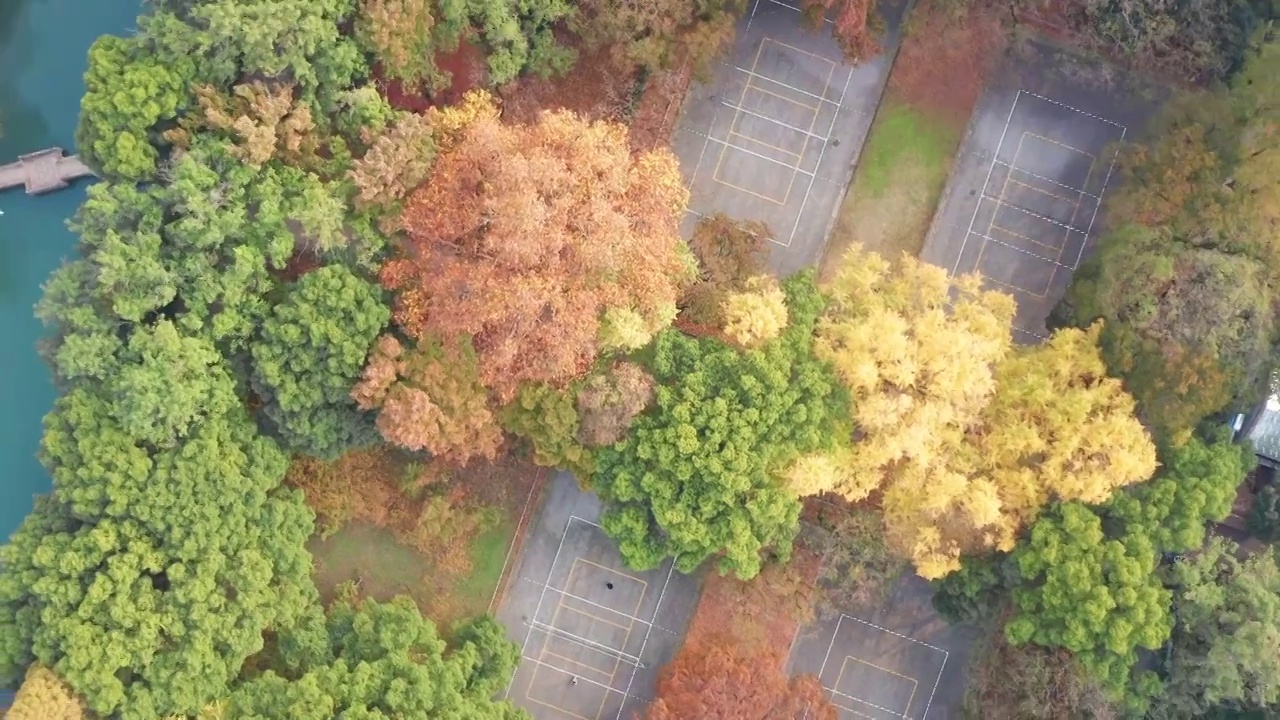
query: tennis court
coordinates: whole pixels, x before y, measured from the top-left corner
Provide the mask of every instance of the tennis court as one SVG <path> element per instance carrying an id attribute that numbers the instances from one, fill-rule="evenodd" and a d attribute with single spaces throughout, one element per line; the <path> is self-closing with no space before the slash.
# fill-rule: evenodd
<path id="1" fill-rule="evenodd" d="M 847 61 L 828 28 L 816 29 L 806 26 L 798 7 L 776 0 L 757 0 L 739 24 L 737 41 L 709 84 L 695 86 L 689 93 L 672 143 L 692 193 L 686 234 L 699 218 L 720 213 L 737 219 L 761 221 L 772 230 L 772 266 L 783 275 L 814 264 L 821 252 L 880 96 L 887 70 L 885 54 L 855 64 Z M 896 28 L 903 2 L 884 2 L 890 32 L 884 46 L 896 43 Z"/>
<path id="2" fill-rule="evenodd" d="M 948 269 L 954 274 L 981 272 L 989 288 L 1008 292 L 1017 299 L 1016 339 L 1029 344 L 1047 337 L 1046 319 L 1071 282 L 1072 275 L 1086 258 L 1103 224 L 1103 205 L 1117 175 L 1116 161 L 1122 142 L 1131 139 L 1130 127 L 1140 127 L 1152 110 L 1152 99 L 1138 89 L 1086 82 L 1097 62 L 1062 55 L 1062 51 L 1031 42 L 994 78 L 975 111 L 921 258 Z"/>
<path id="3" fill-rule="evenodd" d="M 580 491 L 572 477 L 566 474 L 556 480 L 536 522 L 500 617 L 521 649 L 522 658 L 505 695 L 540 720 L 621 720 L 643 710 L 652 698 L 662 666 L 674 655 L 698 594 L 693 579 L 675 572 L 670 560 L 655 570 L 640 572 L 627 569 L 614 543 L 597 524 L 598 499 Z"/>

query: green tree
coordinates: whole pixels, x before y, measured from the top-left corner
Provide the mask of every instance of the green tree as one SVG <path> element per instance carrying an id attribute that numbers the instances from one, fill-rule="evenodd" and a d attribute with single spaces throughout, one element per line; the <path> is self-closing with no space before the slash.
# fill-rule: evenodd
<path id="1" fill-rule="evenodd" d="M 1260 490 L 1255 497 L 1248 518 L 1248 525 L 1250 533 L 1255 537 L 1267 542 L 1273 542 L 1280 538 L 1280 484 L 1273 482 Z"/>
<path id="2" fill-rule="evenodd" d="M 31 662 L 38 661 L 57 670 L 95 713 L 150 720 L 169 713 L 193 714 L 225 694 L 247 658 L 263 649 L 263 631 L 288 629 L 317 599 L 310 577 L 311 560 L 303 545 L 313 529 L 313 516 L 298 492 L 279 489 L 288 461 L 272 440 L 260 437 L 242 409 L 205 420 L 170 450 L 149 449 L 129 436 L 106 402 L 84 387 L 59 400 L 49 418 L 41 454 L 54 479 L 54 494 L 42 498 L 0 553 L 0 682 L 10 682 Z"/>
<path id="3" fill-rule="evenodd" d="M 371 417 L 358 410 L 350 394 L 363 369 L 369 349 L 390 318 L 390 310 L 382 301 L 380 289 L 341 265 L 330 265 L 308 273 L 287 289 L 285 298 L 264 320 L 258 341 L 252 346 L 254 389 L 264 401 L 263 410 L 287 448 L 330 461 L 347 450 L 377 439 Z"/>
<path id="4" fill-rule="evenodd" d="M 1100 317 L 1106 322 L 1100 342 L 1109 370 L 1123 379 L 1138 403 L 1140 415 L 1160 439 L 1176 444 L 1188 440 L 1191 430 L 1203 418 L 1224 408 L 1235 398 L 1249 399 L 1268 375 L 1271 339 L 1274 332 L 1273 298 L 1265 266 L 1249 256 L 1208 247 L 1186 236 L 1174 236 L 1170 231 L 1129 224 L 1103 238 L 1093 258 L 1077 273 L 1061 311 L 1072 324 L 1085 325 Z"/>
<path id="5" fill-rule="evenodd" d="M 501 422 L 507 431 L 525 439 L 532 445 L 534 463 L 544 467 L 556 467 L 568 470 L 583 480 L 590 477 L 592 469 L 592 454 L 578 439 L 580 421 L 575 401 L 576 387 L 561 391 L 545 384 L 533 384 L 520 389 L 514 400 L 501 410 Z"/>
<path id="6" fill-rule="evenodd" d="M 823 303 L 811 275 L 805 274 L 785 284 L 791 324 L 781 336 L 756 350 L 739 351 L 714 340 L 697 340 L 669 330 L 659 335 L 651 368 L 659 386 L 654 410 L 635 421 L 629 438 L 598 453 L 593 485 L 607 504 L 602 526 L 619 542 L 623 557 L 635 568 L 649 568 L 674 555 L 678 570 L 690 572 L 712 555 L 721 555 L 719 569 L 746 579 L 759 573 L 765 549 L 787 558 L 797 527 L 800 506 L 796 497 L 780 485 L 775 474 L 801 454 L 829 449 L 841 435 L 841 418 L 848 417 L 845 398 L 831 370 L 812 355 L 812 332 Z"/>
<path id="7" fill-rule="evenodd" d="M 1028 542 L 1013 554 L 1023 581 L 1013 594 L 1017 612 L 1004 628 L 1007 639 L 1016 646 L 1031 643 L 1051 648 L 1060 647 L 1068 650 L 1116 696 L 1124 695 L 1139 648 L 1156 649 L 1163 644 L 1171 632 L 1170 593 L 1162 586 L 1156 570 L 1158 556 L 1150 537 L 1131 532 L 1112 539 L 1104 533 L 1102 519 L 1082 503 L 1066 503 L 1041 518 L 1032 529 Z"/>
<path id="8" fill-rule="evenodd" d="M 81 157 L 102 176 L 135 181 L 149 179 L 155 175 L 159 158 L 157 124 L 174 118 L 190 101 L 188 85 L 195 76 L 196 68 L 192 58 L 180 56 L 164 57 L 154 54 L 143 36 L 126 39 L 106 35 L 99 38 L 90 48 L 76 142 Z"/>
<path id="9" fill-rule="evenodd" d="M 1239 710 L 1263 709 L 1280 701 L 1280 656 L 1275 649 L 1280 646 L 1280 568 L 1273 553 L 1259 552 L 1242 561 L 1234 542 L 1215 536 L 1200 554 L 1178 560 L 1169 570 L 1169 582 L 1175 589 L 1175 615 L 1177 619 L 1169 661 L 1167 687 L 1157 708 L 1174 717 L 1204 717 L 1219 706 Z"/>
<path id="10" fill-rule="evenodd" d="M 139 441 L 158 447 L 167 447 L 190 433 L 198 424 L 228 412 L 238 403 L 234 386 L 218 352 L 206 339 L 182 336 L 169 320 L 161 320 L 155 326 L 138 328 L 130 336 L 121 364 L 105 382 L 106 395 L 113 399 L 114 415 L 119 418 L 122 430 Z"/>
<path id="11" fill-rule="evenodd" d="M 1158 552 L 1186 552 L 1200 548 L 1204 543 L 1207 524 L 1225 519 L 1230 513 L 1239 486 L 1257 461 L 1248 447 L 1231 442 L 1226 432 L 1220 432 L 1208 442 L 1197 438 L 1164 453 L 1162 470 L 1154 480 L 1122 490 L 1112 497 L 1104 509 L 1105 516 L 1124 522 L 1127 531 L 1149 537 Z"/>
<path id="12" fill-rule="evenodd" d="M 543 77 L 547 77 L 567 71 L 575 59 L 573 50 L 557 41 L 553 32 L 555 25 L 572 17 L 576 5 L 566 0 L 528 0 L 518 3 L 512 3 L 501 0 L 465 0 L 472 22 L 488 51 L 487 59 L 490 82 L 497 86 L 508 83 L 525 71 L 531 71 Z"/>
<path id="13" fill-rule="evenodd" d="M 308 638 L 285 638 L 284 643 L 302 643 L 309 648 L 283 675 L 271 670 L 242 684 L 230 697 L 229 716 L 245 720 L 360 718 L 367 720 L 521 720 L 530 717 L 510 704 L 491 699 L 508 679 L 519 658 L 519 650 L 507 640 L 501 627 L 487 617 L 473 622 L 459 633 L 455 647 L 449 650 L 432 622 L 422 616 L 409 598 L 401 596 L 388 603 L 341 598 L 329 608 L 323 626 L 307 626 Z"/>
<path id="14" fill-rule="evenodd" d="M 104 182 L 91 187 L 71 226 L 81 237 L 80 258 L 57 270 L 36 312 L 54 330 L 45 350 L 62 378 L 101 377 L 112 366 L 105 358 L 118 351 L 120 328 L 168 317 L 182 334 L 207 338 L 227 357 L 242 354 L 271 307 L 267 296 L 277 285 L 274 274 L 284 269 L 295 253 L 338 242 L 332 235 L 341 235 L 342 206 L 329 207 L 321 217 L 316 217 L 316 193 L 332 196 L 333 189 L 313 175 L 274 163 L 256 169 L 239 161 L 225 143 L 198 138 L 167 171 L 167 184 L 140 187 L 132 183 Z"/>
<path id="15" fill-rule="evenodd" d="M 289 77 L 299 84 L 305 98 L 339 92 L 351 86 L 355 78 L 368 74 L 357 43 L 342 33 L 341 26 L 354 8 L 350 0 L 158 0 L 155 11 L 139 18 L 140 33 L 149 39 L 158 58 L 190 58 L 197 61 L 200 81 L 224 88 L 244 76 Z"/>
<path id="16" fill-rule="evenodd" d="M 1253 5 L 1247 0 L 1194 0 L 1172 3 L 1161 0 L 1131 0 L 1127 2 L 1113 2 L 1109 0 L 1080 0 L 1073 4 L 1070 14 L 1072 23 L 1090 40 L 1115 50 L 1140 66 L 1159 70 L 1186 80 L 1212 81 L 1224 78 L 1242 56 L 1252 26 L 1258 22 Z"/>

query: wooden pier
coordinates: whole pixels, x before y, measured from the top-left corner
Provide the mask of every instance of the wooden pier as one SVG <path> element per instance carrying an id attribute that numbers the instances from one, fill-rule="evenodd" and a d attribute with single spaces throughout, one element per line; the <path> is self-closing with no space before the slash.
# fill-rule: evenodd
<path id="1" fill-rule="evenodd" d="M 55 147 L 23 155 L 15 162 L 0 166 L 0 190 L 23 186 L 27 194 L 36 195 L 68 187 L 69 181 L 94 174 L 76 155 L 65 156 L 62 148 Z"/>

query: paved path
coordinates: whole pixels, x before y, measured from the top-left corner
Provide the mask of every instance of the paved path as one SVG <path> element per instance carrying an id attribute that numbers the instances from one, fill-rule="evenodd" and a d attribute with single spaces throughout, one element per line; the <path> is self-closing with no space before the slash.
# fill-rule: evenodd
<path id="1" fill-rule="evenodd" d="M 62 148 L 54 147 L 28 154 L 21 155 L 17 161 L 0 166 L 0 190 L 23 186 L 27 194 L 36 195 L 67 187 L 70 180 L 93 175 L 92 170 L 75 155 L 65 156 Z"/>

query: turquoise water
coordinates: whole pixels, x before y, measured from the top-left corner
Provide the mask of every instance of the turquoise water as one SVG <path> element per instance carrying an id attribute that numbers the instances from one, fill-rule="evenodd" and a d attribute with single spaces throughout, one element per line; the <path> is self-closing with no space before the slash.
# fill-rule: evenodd
<path id="1" fill-rule="evenodd" d="M 33 496 L 48 491 L 51 482 L 36 458 L 43 416 L 50 408 L 55 394 L 47 371 L 34 347 L 43 330 L 31 312 L 46 276 L 74 251 L 75 239 L 64 224 L 84 198 L 85 180 L 72 187 L 39 197 L 27 197 L 20 188 L 0 192 L 0 301 L 0 442 L 0 538 L 7 538 L 31 508 Z M 136 0 L 0 0 L 0 164 L 12 161 L 19 154 L 57 145 L 71 153 L 88 47 L 100 35 L 129 33 L 141 6 Z"/>

